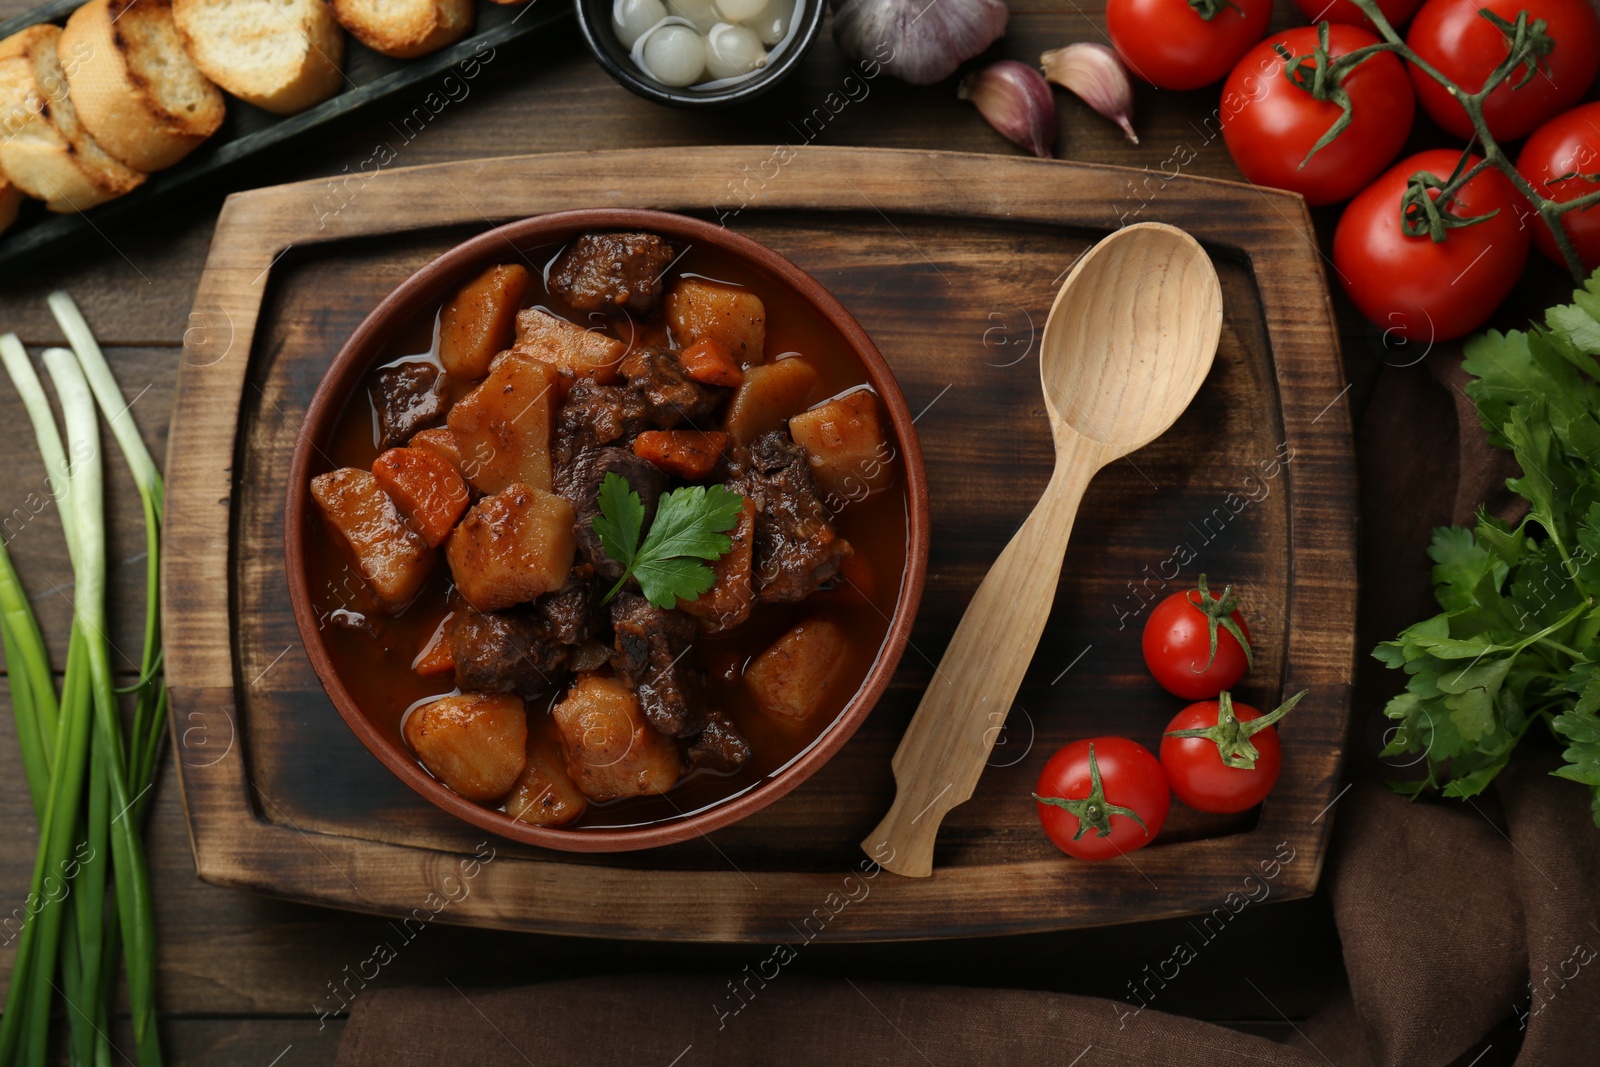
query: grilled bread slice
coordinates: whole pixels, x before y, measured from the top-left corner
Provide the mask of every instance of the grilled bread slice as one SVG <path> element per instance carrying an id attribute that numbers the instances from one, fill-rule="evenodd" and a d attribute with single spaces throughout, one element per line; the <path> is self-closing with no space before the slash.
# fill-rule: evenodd
<path id="1" fill-rule="evenodd" d="M 433 52 L 455 41 L 471 29 L 474 19 L 473 0 L 331 0 L 335 17 L 348 31 L 369 48 L 391 57 L 410 58 Z"/>
<path id="2" fill-rule="evenodd" d="M 105 151 L 79 121 L 57 49 L 62 30 L 52 24 L 31 27 L 0 43 L 0 170 L 24 193 L 44 200 L 53 212 L 77 212 L 132 190 L 144 181 L 144 174 L 123 164 Z M 69 62 L 82 62 L 82 53 L 68 56 Z"/>
<path id="3" fill-rule="evenodd" d="M 226 112 L 222 92 L 200 72 L 186 52 L 171 13 L 170 0 L 90 0 L 70 16 L 57 48 L 80 121 L 104 149 L 129 166 L 149 173 L 175 164 L 218 129 Z"/>
<path id="4" fill-rule="evenodd" d="M 171 0 L 172 11 L 188 52 L 201 72 L 229 93 L 276 114 L 293 114 L 326 99 L 337 91 L 343 80 L 344 36 L 326 0 Z"/>

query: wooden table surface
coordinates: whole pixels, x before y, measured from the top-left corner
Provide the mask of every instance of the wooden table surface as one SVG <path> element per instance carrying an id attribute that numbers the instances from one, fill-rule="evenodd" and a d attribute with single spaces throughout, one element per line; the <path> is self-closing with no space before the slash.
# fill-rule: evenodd
<path id="1" fill-rule="evenodd" d="M 384 105 L 337 134 L 321 136 L 251 172 L 256 184 L 353 173 L 383 145 L 393 151 L 395 166 L 518 153 L 710 143 L 863 145 L 1005 153 L 1010 147 L 955 92 L 955 83 L 913 88 L 879 77 L 833 114 L 823 104 L 851 71 L 826 35 L 793 78 L 758 103 L 718 115 L 662 109 L 623 91 L 591 61 L 569 19 L 528 47 L 499 53 L 469 90 L 408 136 L 399 125 L 426 94 Z M 171 767 L 161 777 L 147 834 L 159 929 L 160 997 L 173 1064 L 332 1064 L 343 1023 L 317 1014 L 331 987 L 368 955 L 388 928 L 383 920 L 285 903 L 201 884 L 196 877 Z M 33 348 L 63 341 L 43 301 L 52 288 L 69 288 L 103 342 L 153 454 L 163 456 L 181 343 L 221 192 L 103 240 L 0 291 L 0 330 L 14 330 Z M 1065 934 L 962 942 L 816 947 L 799 966 L 814 974 L 1032 988 L 1116 996 L 1148 966 L 1164 960 L 1188 926 L 1180 920 Z M 1283 1036 L 1345 982 L 1326 890 L 1311 900 L 1250 908 L 1162 994 L 1155 1007 Z M 381 983 L 516 984 L 577 975 L 677 970 L 734 975 L 763 954 L 740 946 L 667 946 L 507 935 L 434 925 L 385 968 Z M 1059 92 L 1059 158 L 1149 169 L 1129 176 L 1130 205 L 1159 220 L 1161 169 L 1192 153 L 1187 173 L 1238 180 L 1239 175 L 1209 118 L 1217 104 L 1216 90 L 1174 94 L 1144 87 L 1137 92 L 1139 147 L 1067 94 Z M 44 476 L 21 405 L 8 387 L 0 390 L 0 519 L 59 666 L 65 653 L 71 578 L 56 514 L 39 505 Z M 109 482 L 114 645 L 137 650 L 144 574 L 138 498 L 114 461 Z M 0 912 L 22 905 L 36 836 L 8 714 L 0 717 Z M 990 53 L 1033 63 L 1045 48 L 1104 37 L 1102 3 L 1092 0 L 1012 0 L 1010 32 Z M 1339 310 L 1356 417 L 1383 376 L 1383 340 L 1340 297 Z M 1535 267 L 1512 316 L 1563 290 L 1557 274 Z M 1361 702 L 1351 736 L 1355 756 L 1371 759 L 1375 703 Z M 1336 214 L 1323 210 L 1316 220 L 1324 249 Z M 28 9 L 30 0 L 0 0 L 0 18 Z M 0 947 L 0 971 L 10 972 L 11 947 Z M 1297 20 L 1280 2 L 1276 26 Z M 1361 634 L 1363 648 L 1387 633 Z"/>

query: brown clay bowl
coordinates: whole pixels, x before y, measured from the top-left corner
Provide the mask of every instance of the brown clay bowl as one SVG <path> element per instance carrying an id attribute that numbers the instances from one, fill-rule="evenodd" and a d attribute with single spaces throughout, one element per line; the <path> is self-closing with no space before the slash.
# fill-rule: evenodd
<path id="1" fill-rule="evenodd" d="M 696 218 L 649 210 L 587 209 L 546 214 L 510 223 L 466 240 L 420 269 L 379 304 L 356 329 L 334 359 L 310 403 L 291 462 L 286 516 L 286 569 L 294 613 L 304 647 L 328 695 L 351 730 L 388 769 L 429 802 L 477 827 L 532 845 L 577 852 L 625 851 L 674 844 L 731 824 L 773 803 L 808 779 L 854 734 L 886 689 L 907 643 L 923 588 L 930 537 L 926 474 L 910 411 L 889 366 L 857 322 L 821 284 L 774 251 L 746 237 Z M 888 633 L 871 670 L 837 719 L 799 756 L 753 788 L 694 814 L 641 827 L 572 829 L 533 827 L 460 797 L 430 775 L 392 734 L 380 729 L 345 684 L 324 643 L 312 600 L 307 568 L 307 521 L 316 517 L 308 483 L 327 463 L 319 457 L 347 402 L 388 341 L 407 321 L 478 271 L 519 251 L 557 244 L 592 229 L 638 229 L 720 250 L 778 286 L 787 288 L 832 327 L 864 367 L 889 416 L 904 465 L 908 519 L 906 570 Z"/>

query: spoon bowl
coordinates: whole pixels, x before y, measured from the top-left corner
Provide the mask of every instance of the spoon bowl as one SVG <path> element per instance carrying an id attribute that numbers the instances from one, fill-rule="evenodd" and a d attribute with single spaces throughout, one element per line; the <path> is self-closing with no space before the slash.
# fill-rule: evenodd
<path id="1" fill-rule="evenodd" d="M 1223 320 L 1220 284 L 1209 258 L 1191 236 L 1171 226 L 1146 222 L 1114 232 L 1081 257 L 1061 287 L 1046 325 L 1040 355 L 1041 380 L 1056 450 L 1056 465 L 1043 496 L 987 574 L 967 608 L 893 759 L 897 793 L 890 811 L 861 845 L 873 860 L 898 874 L 925 877 L 932 874 L 934 841 L 945 813 L 971 796 L 1034 653 L 1051 609 L 1075 513 L 1091 479 L 1100 468 L 1148 443 L 1172 425 L 1192 401 L 1213 362 Z"/>
<path id="2" fill-rule="evenodd" d="M 1139 449 L 1163 433 L 1192 400 L 1210 367 L 1220 337 L 1222 301 L 1219 282 L 1209 258 L 1193 237 L 1179 229 L 1155 222 L 1128 227 L 1096 245 L 1080 258 L 1059 291 L 1046 325 L 1040 351 L 1040 374 L 1052 423 L 1063 423 L 1084 438 L 1117 450 L 1114 458 Z"/>

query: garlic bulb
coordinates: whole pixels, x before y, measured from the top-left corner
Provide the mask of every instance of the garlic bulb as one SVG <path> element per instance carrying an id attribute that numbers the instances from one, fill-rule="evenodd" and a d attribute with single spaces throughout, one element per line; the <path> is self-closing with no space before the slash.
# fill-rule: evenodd
<path id="1" fill-rule="evenodd" d="M 932 84 L 950 75 L 964 61 L 980 53 L 1004 33 L 1009 13 L 1004 0 L 843 0 L 834 7 L 833 36 L 840 49 L 851 59 L 878 63 L 886 72 L 911 84 Z"/>
<path id="2" fill-rule="evenodd" d="M 1002 60 L 969 75 L 962 81 L 957 96 L 972 101 L 992 126 L 1010 140 L 1042 158 L 1050 158 L 1057 130 L 1055 101 L 1049 85 L 1037 70 L 1014 60 Z"/>
<path id="3" fill-rule="evenodd" d="M 1131 124 L 1133 109 L 1133 91 L 1130 79 L 1119 57 L 1110 47 L 1096 43 L 1076 43 L 1046 52 L 1041 57 L 1041 67 L 1047 79 L 1075 93 L 1101 115 L 1117 123 L 1131 142 L 1137 144 L 1138 138 Z"/>

